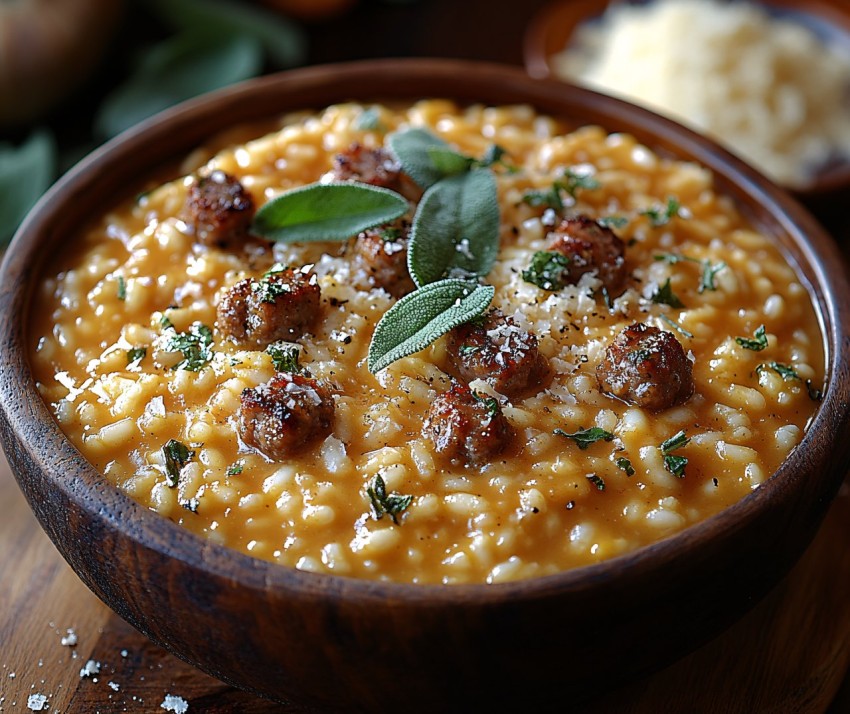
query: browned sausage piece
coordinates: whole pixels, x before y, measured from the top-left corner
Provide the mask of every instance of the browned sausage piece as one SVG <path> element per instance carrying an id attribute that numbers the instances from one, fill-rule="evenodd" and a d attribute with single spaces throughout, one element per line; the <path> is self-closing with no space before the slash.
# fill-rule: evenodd
<path id="1" fill-rule="evenodd" d="M 351 147 L 336 155 L 333 160 L 332 178 L 336 181 L 343 181 L 352 180 L 385 188 L 397 188 L 401 171 L 400 165 L 388 151 L 382 148 L 369 149 L 355 142 Z"/>
<path id="2" fill-rule="evenodd" d="M 225 247 L 239 243 L 247 236 L 255 211 L 254 200 L 237 179 L 217 169 L 208 176 L 200 177 L 190 186 L 184 213 L 186 222 L 193 228 L 195 237 L 198 242 L 209 246 Z"/>
<path id="3" fill-rule="evenodd" d="M 240 281 L 226 291 L 217 305 L 217 327 L 227 336 L 239 344 L 262 347 L 279 340 L 291 341 L 300 337 L 315 323 L 319 315 L 321 291 L 314 274 L 303 269 L 283 268 L 270 271 L 260 280 L 249 278 Z"/>
<path id="4" fill-rule="evenodd" d="M 601 390 L 630 403 L 652 410 L 661 410 L 683 403 L 693 394 L 694 388 L 692 365 L 679 341 L 672 333 L 641 323 L 635 323 L 623 329 L 608 346 L 604 359 L 597 367 L 597 379 Z"/>
<path id="5" fill-rule="evenodd" d="M 610 295 L 617 296 L 623 291 L 627 276 L 624 242 L 609 228 L 601 225 L 587 216 L 579 216 L 565 219 L 549 234 L 548 249 L 559 252 L 571 261 L 565 270 L 575 285 L 585 273 L 595 272 Z"/>
<path id="6" fill-rule="evenodd" d="M 458 326 L 448 334 L 447 354 L 459 376 L 465 380 L 483 379 L 493 386 L 495 390 L 507 396 L 515 396 L 538 386 L 549 374 L 548 360 L 539 353 L 537 337 L 519 327 L 512 318 L 504 316 L 499 310 L 491 310 L 483 319 Z"/>
<path id="7" fill-rule="evenodd" d="M 327 436 L 330 432 L 334 414 L 334 402 L 330 391 L 315 379 L 299 374 L 279 372 L 266 383 L 255 388 L 245 389 L 242 393 L 239 414 L 239 434 L 244 443 L 258 450 L 273 460 L 283 460 L 302 451 L 312 443 Z"/>
<path id="8" fill-rule="evenodd" d="M 449 390 L 438 396 L 431 406 L 423 432 L 432 442 L 437 452 L 453 462 L 477 467 L 485 465 L 504 450 L 513 434 L 513 430 L 502 412 L 498 401 L 494 398 L 471 391 L 467 385 L 455 381 Z"/>
<path id="9" fill-rule="evenodd" d="M 356 259 L 368 274 L 373 285 L 382 288 L 395 297 L 401 297 L 414 290 L 415 286 L 407 268 L 407 256 L 409 224 L 405 221 L 397 225 L 370 229 L 359 234 L 354 245 Z"/>

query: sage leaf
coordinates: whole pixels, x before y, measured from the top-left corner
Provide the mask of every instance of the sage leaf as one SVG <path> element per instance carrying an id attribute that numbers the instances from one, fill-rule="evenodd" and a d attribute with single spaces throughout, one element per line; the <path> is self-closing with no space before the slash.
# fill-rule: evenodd
<path id="1" fill-rule="evenodd" d="M 261 43 L 253 37 L 199 29 L 187 31 L 156 45 L 146 53 L 127 81 L 106 97 L 95 116 L 95 129 L 101 135 L 107 137 L 114 136 L 144 119 L 179 102 L 209 91 L 258 75 L 263 64 Z"/>
<path id="2" fill-rule="evenodd" d="M 412 225 L 408 255 L 408 270 L 419 287 L 459 273 L 467 275 L 484 276 L 490 271 L 497 257 L 499 246 L 499 213 L 495 177 L 490 169 L 476 169 L 469 172 L 444 178 L 426 191 L 420 202 Z"/>
<path id="3" fill-rule="evenodd" d="M 306 58 L 306 43 L 304 31 L 282 15 L 255 7 L 248 3 L 224 0 L 154 0 L 154 6 L 158 16 L 177 31 L 200 28 L 231 36 L 237 34 L 249 37 L 258 41 L 276 67 L 284 68 L 302 64 Z"/>
<path id="4" fill-rule="evenodd" d="M 449 176 L 462 173 L 469 171 L 476 162 L 473 158 L 457 152 L 451 149 L 433 146 L 428 149 L 428 154 L 431 160 L 432 165 L 445 176 Z"/>
<path id="5" fill-rule="evenodd" d="M 445 173 L 435 164 L 432 151 L 446 152 L 452 150 L 447 143 L 427 130 L 416 128 L 390 134 L 387 139 L 389 146 L 400 162 L 404 171 L 421 187 L 427 189 L 444 177 Z"/>
<path id="6" fill-rule="evenodd" d="M 25 215 L 50 185 L 54 177 L 56 158 L 55 142 L 51 134 L 45 131 L 35 131 L 22 145 L 16 147 L 0 142 L 0 247 L 8 243 Z"/>
<path id="7" fill-rule="evenodd" d="M 322 184 L 316 183 L 288 191 L 274 198 L 257 211 L 252 228 L 253 232 L 274 240 L 285 242 L 343 241 L 369 228 L 395 220 L 409 210 L 409 204 L 401 195 L 387 189 L 353 182 Z"/>
<path id="8" fill-rule="evenodd" d="M 424 286 L 402 298 L 387 311 L 377 325 L 370 345 L 368 357 L 368 369 L 374 374 L 396 361 L 421 350 L 455 327 L 483 314 L 495 295 L 495 287 L 479 285 L 468 280 L 448 279 Z"/>

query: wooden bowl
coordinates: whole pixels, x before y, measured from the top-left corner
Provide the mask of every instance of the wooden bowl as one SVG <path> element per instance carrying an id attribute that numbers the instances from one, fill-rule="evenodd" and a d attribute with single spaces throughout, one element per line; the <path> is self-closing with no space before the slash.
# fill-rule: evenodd
<path id="1" fill-rule="evenodd" d="M 555 82 L 532 80 L 519 69 L 457 61 L 396 59 L 307 69 L 256 80 L 177 107 L 120 136 L 82 162 L 50 191 L 22 226 L 3 263 L 0 294 L 0 435 L 19 484 L 46 532 L 86 584 L 116 612 L 157 643 L 226 682 L 282 700 L 295 700 L 327 710 L 401 708 L 408 711 L 497 710 L 577 702 L 628 678 L 661 666 L 706 641 L 746 611 L 782 577 L 808 544 L 846 470 L 850 453 L 850 316 L 850 291 L 835 247 L 809 215 L 787 195 L 709 141 L 649 112 L 604 96 Z M 429 95 L 496 104 L 524 102 L 577 124 L 598 123 L 613 131 L 629 131 L 659 151 L 700 162 L 716 172 L 716 184 L 776 240 L 809 289 L 824 333 L 828 386 L 810 429 L 775 475 L 738 504 L 676 536 L 612 560 L 548 577 L 497 585 L 437 586 L 390 584 L 303 572 L 256 559 L 206 541 L 135 503 L 104 480 L 63 435 L 36 391 L 28 360 L 28 305 L 46 258 L 144 179 L 226 127 L 347 99 L 411 100 Z"/>
<path id="2" fill-rule="evenodd" d="M 552 57 L 564 49 L 579 26 L 602 16 L 608 6 L 622 2 L 622 0 L 556 0 L 541 9 L 532 19 L 524 34 L 523 51 L 525 67 L 533 78 L 557 78 L 552 62 Z M 808 27 L 825 40 L 838 45 L 850 46 L 850 4 L 845 0 L 807 0 L 804 4 L 797 0 L 755 0 L 779 16 L 794 20 Z M 844 208 L 844 203 L 850 196 L 850 162 L 842 161 L 827 165 L 804 187 L 789 187 L 790 191 L 820 217 L 831 219 Z M 631 0 L 636 5 L 645 0 Z"/>

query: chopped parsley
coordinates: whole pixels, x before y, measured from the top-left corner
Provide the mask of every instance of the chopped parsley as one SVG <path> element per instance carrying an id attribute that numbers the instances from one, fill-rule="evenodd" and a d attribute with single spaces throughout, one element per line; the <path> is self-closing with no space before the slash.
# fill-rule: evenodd
<path id="1" fill-rule="evenodd" d="M 815 401 L 820 401 L 824 395 L 821 390 L 815 387 L 811 379 L 803 380 L 797 371 L 792 367 L 778 362 L 772 361 L 757 365 L 755 372 L 758 376 L 762 372 L 769 369 L 774 371 L 778 374 L 785 380 L 795 380 L 804 381 L 809 398 Z"/>
<path id="2" fill-rule="evenodd" d="M 227 476 L 234 476 L 239 475 L 243 472 L 244 464 L 243 460 L 238 460 L 227 468 L 226 473 Z"/>
<path id="3" fill-rule="evenodd" d="M 258 295 L 261 302 L 274 304 L 278 297 L 288 294 L 292 292 L 292 286 L 286 282 L 282 282 L 273 279 L 280 271 L 275 272 L 267 272 L 261 280 L 251 282 L 251 290 Z"/>
<path id="4" fill-rule="evenodd" d="M 183 355 L 183 359 L 171 368 L 173 369 L 185 369 L 191 371 L 198 371 L 212 360 L 214 353 L 211 348 L 213 339 L 213 334 L 211 329 L 205 325 L 195 321 L 185 333 L 175 333 L 170 336 L 165 346 L 165 350 L 171 352 L 180 351 Z"/>
<path id="5" fill-rule="evenodd" d="M 755 370 L 757 375 L 768 369 L 775 371 L 786 380 L 800 380 L 801 378 L 797 372 L 793 367 L 774 361 L 766 363 L 762 363 L 757 366 Z"/>
<path id="6" fill-rule="evenodd" d="M 650 298 L 653 303 L 660 304 L 665 304 L 674 308 L 684 308 L 685 306 L 678 297 L 672 290 L 670 277 L 666 281 L 662 286 L 658 287 Z"/>
<path id="7" fill-rule="evenodd" d="M 746 349 L 754 351 L 761 351 L 768 346 L 768 341 L 766 335 L 765 327 L 762 323 L 754 332 L 754 338 L 734 337 L 737 344 Z"/>
<path id="8" fill-rule="evenodd" d="M 268 345 L 266 352 L 270 355 L 275 371 L 280 372 L 286 372 L 295 374 L 303 372 L 303 369 L 299 362 L 300 351 L 298 347 L 285 342 L 276 342 Z"/>
<path id="9" fill-rule="evenodd" d="M 173 329 L 173 324 L 169 318 L 163 313 L 161 317 L 159 322 L 160 326 L 163 330 L 169 329 Z"/>
<path id="10" fill-rule="evenodd" d="M 603 217 L 597 219 L 597 223 L 603 227 L 612 228 L 622 228 L 629 224 L 629 220 L 626 216 L 611 215 Z"/>
<path id="11" fill-rule="evenodd" d="M 601 477 L 594 473 L 589 473 L 591 474 L 586 474 L 586 478 L 595 486 L 598 491 L 605 491 L 605 482 Z"/>
<path id="12" fill-rule="evenodd" d="M 670 196 L 667 200 L 666 206 L 662 208 L 656 207 L 650 208 L 639 212 L 639 214 L 648 217 L 653 227 L 660 227 L 669 223 L 672 218 L 677 217 L 683 217 L 682 207 L 677 198 Z"/>
<path id="13" fill-rule="evenodd" d="M 147 349 L 144 347 L 138 347 L 127 350 L 127 361 L 128 365 L 141 361 L 145 357 L 147 353 Z"/>
<path id="14" fill-rule="evenodd" d="M 547 207 L 560 212 L 565 208 L 561 192 L 565 192 L 574 199 L 579 189 L 592 190 L 600 188 L 600 183 L 590 174 L 567 169 L 562 178 L 554 181 L 551 188 L 543 190 L 530 190 L 523 195 L 521 201 L 533 207 Z"/>
<path id="15" fill-rule="evenodd" d="M 716 264 L 712 264 L 708 259 L 702 262 L 702 273 L 698 292 L 702 294 L 705 290 L 716 291 L 715 276 L 727 267 L 726 263 L 722 261 Z"/>
<path id="16" fill-rule="evenodd" d="M 661 314 L 658 317 L 667 324 L 678 332 L 684 336 L 689 338 L 693 338 L 695 336 L 693 334 L 684 328 L 678 323 L 667 316 L 667 315 Z"/>
<path id="17" fill-rule="evenodd" d="M 681 430 L 674 435 L 663 442 L 659 447 L 664 457 L 664 465 L 666 469 L 675 476 L 679 478 L 683 478 L 685 474 L 685 468 L 688 463 L 687 457 L 680 456 L 671 454 L 671 452 L 685 446 L 690 442 L 690 438 L 687 437 L 684 430 Z"/>
<path id="18" fill-rule="evenodd" d="M 576 432 L 571 434 L 561 429 L 555 429 L 553 433 L 574 440 L 581 450 L 585 450 L 592 444 L 599 441 L 610 441 L 614 439 L 614 434 L 599 427 L 592 427 L 587 429 L 580 429 Z"/>
<path id="19" fill-rule="evenodd" d="M 666 470 L 678 478 L 683 478 L 685 475 L 685 469 L 688 463 L 687 457 L 672 455 L 664 455 L 664 463 Z"/>
<path id="20" fill-rule="evenodd" d="M 127 296 L 126 283 L 124 277 L 119 275 L 117 278 L 117 298 L 122 301 L 125 301 Z"/>
<path id="21" fill-rule="evenodd" d="M 496 417 L 500 410 L 498 400 L 495 398 L 487 395 L 483 395 L 473 389 L 472 394 L 475 400 L 483 404 L 487 412 L 488 420 L 491 420 Z"/>
<path id="22" fill-rule="evenodd" d="M 533 256 L 529 267 L 521 273 L 523 280 L 533 284 L 542 289 L 549 291 L 556 291 L 571 283 L 568 267 L 571 259 L 557 251 L 536 251 Z"/>
<path id="23" fill-rule="evenodd" d="M 194 451 L 189 450 L 184 444 L 174 439 L 170 439 L 161 449 L 164 458 L 165 466 L 165 472 L 167 485 L 171 488 L 177 487 L 180 473 L 184 465 L 190 461 L 194 455 Z"/>
<path id="24" fill-rule="evenodd" d="M 458 354 L 463 357 L 467 357 L 481 350 L 481 347 L 479 346 L 467 344 L 462 344 L 458 350 Z"/>
<path id="25" fill-rule="evenodd" d="M 397 242 L 403 238 L 404 233 L 402 229 L 397 227 L 386 227 L 378 230 L 378 235 L 381 240 L 386 243 L 392 243 Z"/>
<path id="26" fill-rule="evenodd" d="M 631 476 L 635 474 L 635 470 L 632 465 L 629 459 L 624 457 L 620 457 L 616 459 L 615 463 L 618 468 L 625 472 L 627 476 Z"/>
<path id="27" fill-rule="evenodd" d="M 412 495 L 401 495 L 396 493 L 388 494 L 386 490 L 386 485 L 381 475 L 377 474 L 371 485 L 367 486 L 367 492 L 372 510 L 372 515 L 375 520 L 379 520 L 385 515 L 389 515 L 395 524 L 399 524 L 398 516 L 409 507 L 413 499 Z"/>

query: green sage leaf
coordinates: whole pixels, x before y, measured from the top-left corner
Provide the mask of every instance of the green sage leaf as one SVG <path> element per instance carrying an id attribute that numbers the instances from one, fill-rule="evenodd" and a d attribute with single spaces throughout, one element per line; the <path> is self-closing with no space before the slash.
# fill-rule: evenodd
<path id="1" fill-rule="evenodd" d="M 467 280 L 448 279 L 427 285 L 400 299 L 385 313 L 376 327 L 369 350 L 368 367 L 370 372 L 376 373 L 397 360 L 422 350 L 448 331 L 484 313 L 495 295 L 495 289 L 491 286 L 483 286 Z"/>
<path id="2" fill-rule="evenodd" d="M 231 36 L 237 33 L 259 41 L 275 67 L 284 68 L 302 64 L 306 58 L 306 43 L 304 31 L 282 15 L 255 7 L 248 3 L 229 0 L 154 0 L 154 6 L 158 15 L 174 29 L 180 31 L 197 28 L 213 31 Z"/>
<path id="3" fill-rule="evenodd" d="M 50 185 L 54 177 L 56 158 L 55 144 L 52 135 L 45 131 L 35 131 L 22 145 L 16 147 L 0 142 L 0 247 L 8 243 L 25 215 Z"/>
<path id="4" fill-rule="evenodd" d="M 408 268 L 413 279 L 419 287 L 456 274 L 485 276 L 491 269 L 497 257 L 499 246 L 499 211 L 494 174 L 488 169 L 476 169 L 466 173 L 445 178 L 428 189 L 421 200 L 414 218 L 408 253 Z"/>
<path id="5" fill-rule="evenodd" d="M 323 184 L 316 183 L 288 191 L 273 199 L 260 208 L 255 217 L 252 230 L 257 234 L 282 242 L 340 241 L 346 240 L 364 230 L 396 219 L 409 210 L 409 204 L 401 195 L 387 189 L 353 182 Z"/>
<path id="6" fill-rule="evenodd" d="M 130 78 L 105 99 L 95 118 L 95 130 L 102 136 L 111 137 L 156 113 L 191 97 L 258 75 L 263 67 L 262 47 L 258 40 L 249 36 L 197 29 L 184 32 L 157 45 L 147 52 Z"/>
<path id="7" fill-rule="evenodd" d="M 457 152 L 451 149 L 433 146 L 428 148 L 428 154 L 431 160 L 432 165 L 445 176 L 449 176 L 467 172 L 477 162 L 473 158 Z"/>
<path id="8" fill-rule="evenodd" d="M 432 150 L 452 151 L 447 143 L 427 130 L 414 128 L 390 134 L 387 139 L 390 147 L 400 162 L 404 171 L 420 186 L 427 189 L 446 175 L 435 165 Z"/>

